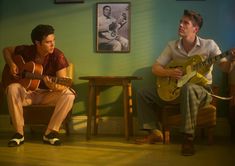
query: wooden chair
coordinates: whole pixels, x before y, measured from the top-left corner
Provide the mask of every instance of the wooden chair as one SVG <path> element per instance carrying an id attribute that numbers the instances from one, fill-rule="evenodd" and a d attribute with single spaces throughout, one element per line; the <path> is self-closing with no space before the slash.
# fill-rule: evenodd
<path id="1" fill-rule="evenodd" d="M 197 128 L 201 128 L 204 135 L 205 131 L 208 138 L 208 144 L 212 144 L 213 142 L 213 130 L 216 125 L 216 107 L 217 99 L 215 98 L 213 98 L 212 103 L 207 106 L 203 107 L 198 110 L 197 121 Z M 160 113 L 162 124 L 162 128 L 164 140 L 165 145 L 170 143 L 170 129 L 173 128 L 178 128 L 180 127 L 182 118 L 180 113 L 179 106 L 178 104 L 170 104 L 172 105 L 167 105 L 162 109 Z M 213 86 L 213 90 L 214 94 L 218 94 L 218 92 L 219 88 L 217 86 Z"/>
<path id="2" fill-rule="evenodd" d="M 23 107 L 24 115 L 24 119 L 25 125 L 29 125 L 30 126 L 31 134 L 34 130 L 34 127 L 39 126 L 47 126 L 52 115 L 54 110 L 55 106 L 51 105 L 28 105 L 30 106 L 25 106 Z M 62 126 L 65 130 L 67 135 L 70 133 L 69 128 L 69 122 L 71 117 L 72 111 L 72 109 L 68 114 L 62 125 Z M 70 63 L 68 68 L 67 69 L 67 75 L 68 77 L 73 79 L 74 69 L 74 67 L 72 63 Z"/>
<path id="3" fill-rule="evenodd" d="M 229 111 L 228 117 L 230 128 L 230 133 L 231 139 L 233 139 L 234 141 L 235 137 L 235 86 L 234 84 L 230 84 L 229 87 L 229 92 L 230 96 L 234 97 L 230 100 Z"/>
<path id="4" fill-rule="evenodd" d="M 1 81 L 0 83 L 0 111 L 3 107 L 4 95 L 4 89 Z"/>

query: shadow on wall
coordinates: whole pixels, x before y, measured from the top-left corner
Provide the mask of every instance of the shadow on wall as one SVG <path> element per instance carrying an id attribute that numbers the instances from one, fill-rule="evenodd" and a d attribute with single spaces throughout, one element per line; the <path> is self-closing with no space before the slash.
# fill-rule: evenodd
<path id="1" fill-rule="evenodd" d="M 100 112 L 100 116 L 123 116 L 123 96 L 122 89 L 120 86 L 114 87 L 106 86 L 108 87 L 102 87 L 100 90 L 100 102 L 98 106 L 99 112 Z M 134 76 L 142 77 L 144 79 L 140 80 L 133 80 L 132 83 L 132 89 L 133 109 L 134 115 L 136 115 L 136 92 L 140 89 L 149 86 L 154 86 L 155 84 L 155 78 L 152 74 L 151 69 L 151 67 L 145 67 L 140 69 L 139 69 L 134 72 L 133 75 Z M 84 82 L 86 83 L 82 83 L 74 85 L 74 89 L 78 92 L 78 96 L 76 100 L 75 101 L 76 107 L 81 107 L 76 110 L 74 110 L 73 115 L 86 115 L 88 107 L 88 93 L 89 87 L 88 82 Z M 83 107 L 84 104 L 84 108 L 80 108 Z"/>
<path id="2" fill-rule="evenodd" d="M 100 115 L 101 116 L 122 116 L 123 112 L 118 112 L 115 110 L 121 110 L 123 109 L 122 104 L 123 102 L 121 90 L 122 90 L 121 87 L 117 87 L 105 86 L 100 88 L 100 101 L 98 107 Z M 88 80 L 87 82 L 74 85 L 73 88 L 78 92 L 78 96 L 75 100 L 75 103 L 76 107 L 83 107 L 84 105 L 84 108 L 78 108 L 76 111 L 74 108 L 73 115 L 86 115 L 88 110 L 88 101 L 89 87 Z M 114 101 L 113 99 L 114 97 Z"/>
<path id="3" fill-rule="evenodd" d="M 135 76 L 142 77 L 143 79 L 139 81 L 135 81 L 133 84 L 133 88 L 137 91 L 140 89 L 150 86 L 154 86 L 156 82 L 156 78 L 152 73 L 152 66 L 146 66 L 148 67 L 141 68 L 137 70 L 132 74 Z"/>

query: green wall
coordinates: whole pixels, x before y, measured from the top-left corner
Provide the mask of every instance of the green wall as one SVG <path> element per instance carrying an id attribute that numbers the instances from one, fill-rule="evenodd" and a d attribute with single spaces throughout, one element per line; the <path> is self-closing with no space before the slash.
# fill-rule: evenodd
<path id="1" fill-rule="evenodd" d="M 75 83 L 74 87 L 78 93 L 78 97 L 75 102 L 73 113 L 77 115 L 85 114 L 87 107 L 87 100 L 88 86 L 87 82 L 78 79 L 79 76 L 94 75 L 135 75 L 142 76 L 144 80 L 133 82 L 134 96 L 137 89 L 150 85 L 155 83 L 155 79 L 151 74 L 150 67 L 156 58 L 160 53 L 168 41 L 177 38 L 177 31 L 179 19 L 182 14 L 184 9 L 193 9 L 198 11 L 203 15 L 205 22 L 200 34 L 201 36 L 214 39 L 224 51 L 234 46 L 235 40 L 235 13 L 234 8 L 235 4 L 233 0 L 207 0 L 199 2 L 198 1 L 156 0 L 130 0 L 131 4 L 131 49 L 130 53 L 96 53 L 95 49 L 96 25 L 96 2 L 125 2 L 127 1 L 110 0 L 106 1 L 91 0 L 87 0 L 82 4 L 54 4 L 54 0 L 0 0 L 0 48 L 1 50 L 6 46 L 22 44 L 31 44 L 30 37 L 31 29 L 38 24 L 50 24 L 54 26 L 56 30 L 56 41 L 57 47 L 63 50 L 68 59 L 75 64 Z M 100 107 L 102 115 L 118 116 L 122 115 L 122 108 L 121 87 L 103 88 Z M 226 92 L 226 84 L 222 81 L 227 79 L 221 72 L 215 69 L 215 83 L 221 87 L 222 93 Z M 0 55 L 0 69 L 2 70 L 4 63 L 3 57 Z M 7 113 L 5 106 L 0 114 Z"/>

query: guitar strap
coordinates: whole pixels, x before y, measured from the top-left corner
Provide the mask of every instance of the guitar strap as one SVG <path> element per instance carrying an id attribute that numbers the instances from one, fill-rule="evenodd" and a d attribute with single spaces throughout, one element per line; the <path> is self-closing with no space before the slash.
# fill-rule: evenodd
<path id="1" fill-rule="evenodd" d="M 218 99 L 225 100 L 229 100 L 233 99 L 233 96 L 227 97 L 220 96 L 213 94 L 209 92 L 206 92 L 213 97 L 214 97 Z"/>
<path id="2" fill-rule="evenodd" d="M 209 94 L 209 95 L 218 99 L 225 100 L 229 100 L 233 99 L 233 96 L 226 97 L 222 96 L 216 95 L 213 93 L 213 89 L 212 91 L 210 84 L 209 86 L 207 85 L 203 87 L 207 90 L 207 94 Z"/>

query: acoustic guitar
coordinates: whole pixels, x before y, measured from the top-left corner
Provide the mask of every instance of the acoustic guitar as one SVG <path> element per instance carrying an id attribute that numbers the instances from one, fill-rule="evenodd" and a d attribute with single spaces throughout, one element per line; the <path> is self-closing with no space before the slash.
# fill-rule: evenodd
<path id="1" fill-rule="evenodd" d="M 172 61 L 165 67 L 168 68 L 181 68 L 185 74 L 183 75 L 181 79 L 177 80 L 173 78 L 169 77 L 157 77 L 157 81 L 156 84 L 157 88 L 157 92 L 160 98 L 165 101 L 172 101 L 176 99 L 180 94 L 180 90 L 182 86 L 189 82 L 201 85 L 205 85 L 209 82 L 208 81 L 204 76 L 207 72 L 208 73 L 212 64 L 218 61 L 222 58 L 231 54 L 228 50 L 226 52 L 216 56 L 212 57 L 209 58 L 203 61 L 203 59 L 200 55 L 196 55 L 185 61 Z"/>
<path id="2" fill-rule="evenodd" d="M 2 79 L 3 87 L 5 88 L 12 83 L 20 83 L 26 90 L 30 90 L 33 91 L 37 89 L 40 83 L 40 79 L 41 80 L 47 75 L 42 75 L 43 71 L 43 66 L 40 64 L 35 63 L 32 61 L 25 63 L 24 59 L 19 55 L 17 55 L 13 57 L 13 60 L 16 64 L 18 66 L 19 72 L 17 75 L 17 77 L 15 77 L 10 73 L 10 69 L 8 65 L 6 64 L 4 67 L 2 75 Z M 72 79 L 68 78 L 57 77 L 53 77 L 49 76 L 53 82 L 59 84 L 70 87 L 72 84 Z"/>

